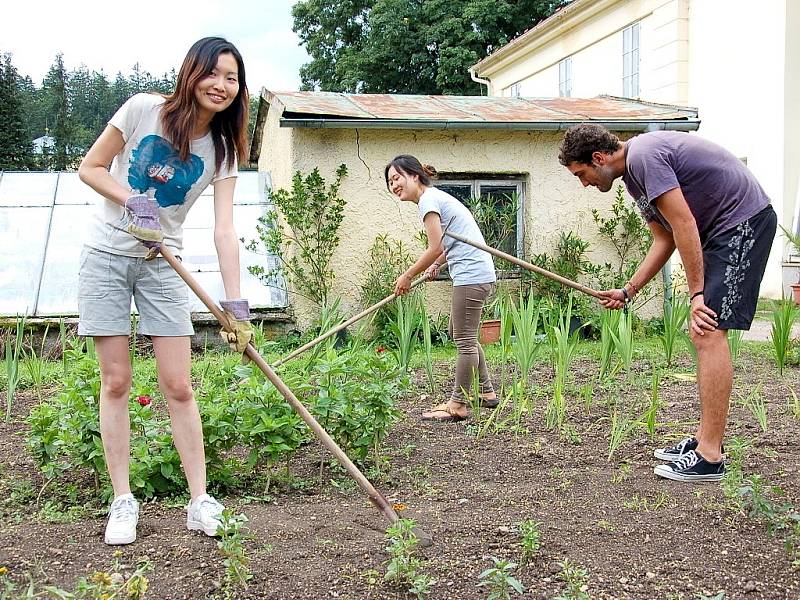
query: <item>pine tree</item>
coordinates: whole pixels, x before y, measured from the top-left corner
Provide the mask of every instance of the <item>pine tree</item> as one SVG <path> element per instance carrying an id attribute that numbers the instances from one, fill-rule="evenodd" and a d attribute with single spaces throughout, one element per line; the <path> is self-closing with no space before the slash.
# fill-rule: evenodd
<path id="1" fill-rule="evenodd" d="M 0 170 L 26 170 L 32 167 L 33 161 L 32 144 L 25 126 L 25 119 L 20 86 L 20 79 L 16 69 L 12 63 L 10 54 L 3 54 L 0 72 Z"/>
<path id="2" fill-rule="evenodd" d="M 59 52 L 43 83 L 43 89 L 50 127 L 50 134 L 54 139 L 54 148 L 52 166 L 53 170 L 65 170 L 71 166 L 72 159 L 71 152 L 74 145 L 72 124 L 70 119 L 68 95 L 68 79 L 63 60 L 63 55 Z"/>

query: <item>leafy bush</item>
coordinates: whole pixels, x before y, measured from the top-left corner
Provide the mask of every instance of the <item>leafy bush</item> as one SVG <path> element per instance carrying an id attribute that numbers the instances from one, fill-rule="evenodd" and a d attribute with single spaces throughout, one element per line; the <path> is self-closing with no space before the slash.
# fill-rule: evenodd
<path id="1" fill-rule="evenodd" d="M 401 241 L 391 239 L 385 233 L 376 237 L 369 254 L 369 260 L 365 266 L 365 277 L 361 285 L 360 300 L 364 308 L 371 306 L 393 293 L 395 281 L 414 261 L 410 251 Z M 385 339 L 389 334 L 389 324 L 395 320 L 397 309 L 395 303 L 391 302 L 377 310 L 373 321 L 375 328 L 376 336 L 380 339 Z"/>
<path id="2" fill-rule="evenodd" d="M 326 304 L 334 276 L 329 264 L 339 242 L 339 231 L 344 215 L 345 200 L 338 195 L 341 179 L 347 175 L 347 167 L 343 164 L 337 168 L 335 180 L 329 187 L 316 168 L 305 177 L 298 170 L 293 177 L 291 190 L 280 189 L 271 191 L 270 197 L 276 208 L 258 219 L 257 232 L 259 239 L 250 241 L 246 246 L 248 250 L 278 257 L 279 265 L 266 269 L 259 265 L 248 267 L 249 272 L 267 286 L 274 286 L 279 276 L 285 277 L 292 285 L 293 291 L 321 306 Z"/>
<path id="3" fill-rule="evenodd" d="M 374 464 L 380 465 L 380 446 L 391 426 L 400 416 L 394 398 L 408 386 L 408 378 L 387 353 L 361 347 L 340 353 L 334 347 L 329 347 L 311 366 L 308 383 L 301 385 L 300 389 L 308 400 L 313 414 L 352 461 L 363 464 L 371 453 Z"/>

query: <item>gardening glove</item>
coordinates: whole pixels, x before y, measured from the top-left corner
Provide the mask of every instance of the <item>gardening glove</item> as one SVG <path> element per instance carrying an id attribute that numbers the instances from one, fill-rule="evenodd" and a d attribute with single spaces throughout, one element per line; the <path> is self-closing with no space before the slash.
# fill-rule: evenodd
<path id="1" fill-rule="evenodd" d="M 158 211 L 159 205 L 153 196 L 142 194 L 134 194 L 127 199 L 124 206 L 126 210 L 123 223 L 123 229 L 140 241 L 151 250 L 159 245 L 163 240 L 163 235 L 160 223 L 158 219 Z"/>
<path id="2" fill-rule="evenodd" d="M 229 344 L 232 351 L 242 354 L 242 361 L 246 364 L 250 359 L 243 353 L 252 339 L 253 333 L 252 327 L 249 321 L 251 317 L 249 307 L 249 302 L 245 299 L 236 299 L 234 300 L 225 300 L 220 302 L 224 313 L 230 324 L 231 331 L 221 330 L 220 334 L 224 341 Z"/>

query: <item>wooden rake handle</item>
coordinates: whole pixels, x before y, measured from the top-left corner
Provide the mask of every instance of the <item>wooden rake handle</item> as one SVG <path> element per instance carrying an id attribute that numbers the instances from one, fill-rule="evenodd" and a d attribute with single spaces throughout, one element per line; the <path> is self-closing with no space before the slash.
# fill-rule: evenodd
<path id="1" fill-rule="evenodd" d="M 598 291 L 564 277 L 489 246 L 485 244 L 468 239 L 458 234 L 445 230 L 444 235 L 448 236 L 452 238 L 482 250 L 531 271 L 598 299 L 604 298 Z"/>
<path id="2" fill-rule="evenodd" d="M 380 301 L 326 332 L 296 349 L 286 356 L 273 363 L 273 367 L 277 367 L 289 361 L 328 338 L 363 318 L 378 310 L 378 309 L 394 300 L 398 296 L 394 293 Z M 422 276 L 411 283 L 410 290 L 427 280 L 427 276 Z"/>
<path id="3" fill-rule="evenodd" d="M 259 368 L 298 414 L 321 442 L 334 456 L 353 478 L 375 507 L 379 509 L 391 524 L 399 520 L 399 516 L 383 495 L 375 488 L 330 436 L 319 424 L 283 381 L 276 375 L 252 344 L 248 344 L 245 353 Z M 226 331 L 232 331 L 229 321 L 222 311 L 200 286 L 178 259 L 162 243 L 160 253 L 215 317 Z M 417 527 L 415 533 L 423 545 L 432 545 L 432 538 Z"/>

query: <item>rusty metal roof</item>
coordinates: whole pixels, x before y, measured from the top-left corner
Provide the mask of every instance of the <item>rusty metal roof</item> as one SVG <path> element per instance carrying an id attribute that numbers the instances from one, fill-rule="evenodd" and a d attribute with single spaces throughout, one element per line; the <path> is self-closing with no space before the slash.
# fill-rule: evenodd
<path id="1" fill-rule="evenodd" d="M 695 130 L 699 123 L 697 109 L 609 96 L 600 96 L 588 99 L 574 98 L 544 98 L 361 94 L 349 94 L 329 92 L 272 92 L 264 90 L 261 98 L 273 109 L 280 110 L 282 127 L 342 127 L 427 128 L 501 128 L 534 130 L 565 128 L 574 123 L 589 121 L 601 122 L 611 128 L 644 130 L 648 127 Z"/>

